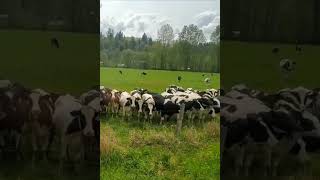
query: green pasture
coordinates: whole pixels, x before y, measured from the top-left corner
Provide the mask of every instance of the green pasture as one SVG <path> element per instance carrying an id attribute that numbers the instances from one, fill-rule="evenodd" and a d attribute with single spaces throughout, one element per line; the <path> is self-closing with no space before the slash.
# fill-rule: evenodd
<path id="1" fill-rule="evenodd" d="M 74 93 L 78 94 L 87 90 L 99 82 L 99 72 L 97 71 L 99 67 L 99 36 L 90 34 L 86 34 L 62 32 L 30 31 L 12 31 L 0 30 L 0 47 L 1 51 L 0 70 L 0 79 L 9 79 L 13 81 L 18 82 L 29 88 L 42 88 L 49 91 Z M 60 48 L 56 48 L 52 47 L 50 39 L 56 37 L 60 43 Z"/>
<path id="2" fill-rule="evenodd" d="M 120 68 L 100 68 L 100 84 L 113 89 L 124 90 L 129 91 L 135 88 L 144 88 L 154 92 L 162 92 L 167 87 L 172 84 L 178 85 L 187 88 L 201 89 L 214 88 L 220 88 L 220 75 L 216 74 L 196 72 L 175 71 L 155 70 L 143 70 Z M 211 79 L 211 83 L 207 85 L 204 81 L 206 77 Z M 178 81 L 178 76 L 182 77 L 180 84 Z M 142 72 L 146 72 L 148 74 L 145 76 L 141 75 Z M 123 73 L 122 75 L 119 73 L 120 69 Z"/>
<path id="3" fill-rule="evenodd" d="M 319 57 L 320 53 L 320 46 L 306 45 L 302 45 L 302 52 L 300 53 L 296 52 L 296 48 L 295 44 L 258 43 L 237 42 L 231 41 L 222 41 L 221 46 L 221 86 L 227 89 L 238 83 L 244 83 L 253 88 L 257 88 L 261 90 L 272 91 L 288 87 L 292 87 L 303 86 L 309 88 L 313 88 L 320 87 L 320 82 L 317 76 L 320 65 Z M 288 80 L 285 80 L 280 70 L 279 63 L 282 58 L 288 58 L 296 61 L 296 68 L 290 75 Z M 274 47 L 279 47 L 279 53 L 277 54 L 271 53 Z"/>

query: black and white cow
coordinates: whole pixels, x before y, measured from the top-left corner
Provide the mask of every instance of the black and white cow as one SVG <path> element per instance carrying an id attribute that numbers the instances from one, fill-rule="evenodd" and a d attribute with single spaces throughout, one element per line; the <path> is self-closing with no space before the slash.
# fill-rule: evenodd
<path id="1" fill-rule="evenodd" d="M 54 109 L 54 105 L 51 98 L 50 94 L 41 89 L 32 90 L 29 96 L 31 100 L 31 108 L 29 118 L 25 123 L 25 128 L 29 128 L 31 131 L 31 138 L 33 154 L 32 155 L 32 165 L 34 165 L 35 157 L 37 153 L 42 154 L 44 160 L 47 160 L 48 150 L 49 145 L 51 139 L 53 135 L 53 126 L 52 117 Z"/>
<path id="2" fill-rule="evenodd" d="M 155 106 L 155 100 L 154 100 L 152 95 L 147 93 L 146 93 L 142 95 L 142 99 L 143 103 L 145 106 L 144 110 L 145 114 L 145 119 L 149 118 L 147 117 L 149 116 L 150 121 L 151 121 L 153 117 L 153 113 Z"/>
<path id="3" fill-rule="evenodd" d="M 319 150 L 320 144 L 320 125 L 318 116 L 320 111 L 319 107 L 319 94 L 317 90 L 311 90 L 301 87 L 290 89 L 285 89 L 273 94 L 267 94 L 257 90 L 250 89 L 242 85 L 240 85 L 235 87 L 222 98 L 223 107 L 223 111 L 221 119 L 222 123 L 222 137 L 225 141 L 222 142 L 221 151 L 223 154 L 225 148 L 229 146 L 226 140 L 230 138 L 230 134 L 240 138 L 239 132 L 246 134 L 250 133 L 250 129 L 242 124 L 237 125 L 229 122 L 232 118 L 238 117 L 236 112 L 241 108 L 246 115 L 244 122 L 248 121 L 248 113 L 257 107 L 257 104 L 249 104 L 255 101 L 258 102 L 263 102 L 264 106 L 272 110 L 267 113 L 263 113 L 266 118 L 262 118 L 263 122 L 276 140 L 274 146 L 265 147 L 272 155 L 267 162 L 270 162 L 268 166 L 271 171 L 272 175 L 278 175 L 277 170 L 279 166 L 286 158 L 288 156 L 294 157 L 301 166 L 302 173 L 305 174 L 305 170 L 307 170 L 307 166 L 310 162 L 307 153 Z M 246 138 L 242 143 L 242 147 L 239 147 L 235 152 L 246 149 L 245 147 L 255 141 L 250 141 Z M 235 106 L 234 102 L 243 101 L 246 99 L 251 99 L 251 102 L 246 103 L 241 106 Z M 246 166 L 248 162 L 246 158 L 235 162 L 242 162 Z M 250 151 L 244 151 L 244 154 L 252 156 L 254 152 Z M 228 117 L 224 115 L 229 113 L 232 115 Z M 255 115 L 252 112 L 250 116 Z M 295 173 L 294 171 L 289 174 Z"/>
<path id="4" fill-rule="evenodd" d="M 135 108 L 135 104 L 132 99 L 132 96 L 127 92 L 122 92 L 120 96 L 119 103 L 122 110 L 122 117 L 123 119 L 127 118 L 129 119 L 132 115 L 132 109 Z"/>
<path id="5" fill-rule="evenodd" d="M 85 157 L 87 160 L 89 156 L 93 154 L 98 154 L 100 142 L 100 124 L 99 115 L 102 111 L 101 106 L 100 92 L 96 90 L 91 90 L 85 93 L 83 93 L 80 97 L 81 104 L 88 107 L 93 111 L 94 111 L 94 115 L 91 121 L 92 121 L 92 127 L 94 131 L 94 138 L 91 137 L 93 136 L 84 136 Z M 96 156 L 95 159 L 97 158 Z"/>
<path id="6" fill-rule="evenodd" d="M 144 111 L 142 111 L 144 100 L 143 102 L 142 95 L 143 91 L 141 90 L 133 90 L 135 91 L 131 91 L 130 94 L 131 95 L 132 103 L 135 106 L 131 106 L 134 107 L 132 108 L 137 107 L 136 110 L 137 108 L 138 119 L 140 119 L 140 114 Z"/>
<path id="7" fill-rule="evenodd" d="M 102 110 L 100 104 L 101 99 L 100 98 L 100 92 L 96 90 L 91 90 L 81 95 L 80 98 L 81 103 L 89 108 L 91 108 L 92 111 L 94 111 L 94 116 L 92 119 L 92 126 L 94 130 L 94 134 L 96 139 L 96 142 L 99 142 L 100 136 L 100 131 L 99 114 L 100 114 Z"/>
<path id="8" fill-rule="evenodd" d="M 295 156 L 299 163 L 303 165 L 301 168 L 304 172 L 307 168 L 306 165 L 310 163 L 308 155 L 308 151 L 311 152 L 320 148 L 320 144 L 316 143 L 320 141 L 320 124 L 319 120 L 316 115 L 319 110 L 316 104 L 318 93 L 308 89 L 302 87 L 298 87 L 293 89 L 284 89 L 278 92 L 278 99 L 274 106 L 274 120 L 271 122 L 274 133 L 280 141 L 285 139 L 286 144 L 286 149 L 282 148 L 281 150 L 277 149 L 274 154 L 281 152 L 282 154 L 277 156 L 278 158 L 273 159 L 273 174 L 277 174 L 276 171 L 281 161 L 286 155 L 290 154 Z M 284 147 L 284 143 L 278 145 Z M 282 135 L 285 134 L 286 136 Z"/>
<path id="9" fill-rule="evenodd" d="M 162 122 L 171 118 L 172 116 L 177 115 L 177 119 L 182 118 L 183 118 L 184 109 L 185 105 L 184 102 L 181 102 L 181 104 L 177 104 L 171 100 L 169 99 L 165 99 L 163 105 L 161 112 L 161 115 L 160 124 L 162 124 Z M 183 112 L 181 112 L 181 106 L 183 106 Z M 180 118 L 179 115 L 181 116 Z M 183 114 L 181 115 L 179 114 Z"/>
<path id="10" fill-rule="evenodd" d="M 234 168 L 234 172 L 237 176 L 243 167 L 245 175 L 248 175 L 252 168 L 253 163 L 258 160 L 265 170 L 271 167 L 271 160 L 272 148 L 277 142 L 277 140 L 272 133 L 267 123 L 271 119 L 272 115 L 271 109 L 265 105 L 260 100 L 252 98 L 244 94 L 239 93 L 238 95 L 219 97 L 222 105 L 221 116 L 221 152 L 224 165 L 228 164 L 226 157 L 232 160 L 230 165 Z M 267 174 L 266 170 L 263 174 Z"/>
<path id="11" fill-rule="evenodd" d="M 120 106 L 120 97 L 122 92 L 114 89 L 114 90 L 111 91 L 111 103 L 110 101 L 111 109 L 110 107 L 111 111 L 113 117 L 115 115 L 119 112 Z"/>
<path id="12" fill-rule="evenodd" d="M 289 59 L 283 58 L 285 59 L 281 59 L 279 64 L 282 74 L 283 72 L 284 78 L 288 78 L 289 74 L 290 73 L 294 70 L 296 63 L 296 62 L 290 59 Z"/>
<path id="13" fill-rule="evenodd" d="M 80 160 L 84 159 L 84 144 L 82 140 L 83 136 L 94 136 L 95 132 L 92 123 L 92 119 L 94 119 L 95 113 L 95 109 L 86 105 L 82 105 L 81 102 L 74 97 L 68 94 L 59 97 L 55 103 L 55 110 L 53 116 L 53 122 L 55 129 L 55 134 L 60 141 L 60 158 L 59 173 L 62 173 L 64 161 L 68 154 L 74 160 Z"/>
<path id="14" fill-rule="evenodd" d="M 108 113 L 106 112 L 110 111 L 111 100 L 112 96 L 111 89 L 103 87 L 104 88 L 100 88 L 100 100 L 101 112 L 104 113 Z"/>
<path id="15" fill-rule="evenodd" d="M 28 120 L 32 102 L 29 96 L 30 91 L 19 84 L 15 83 L 0 92 L 1 102 L 1 106 L 0 113 L 1 117 L 0 124 L 0 152 L 4 153 L 12 151 L 16 153 L 16 158 L 20 159 L 22 154 L 21 153 L 21 144 L 22 136 L 24 129 L 24 123 Z M 6 157 L 8 156 L 3 156 Z"/>

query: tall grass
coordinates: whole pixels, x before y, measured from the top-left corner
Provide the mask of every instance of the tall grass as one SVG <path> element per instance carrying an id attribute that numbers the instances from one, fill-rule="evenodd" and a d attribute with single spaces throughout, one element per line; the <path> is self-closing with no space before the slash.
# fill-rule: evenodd
<path id="1" fill-rule="evenodd" d="M 142 125 L 135 122 L 127 122 L 116 119 L 111 119 L 101 124 L 101 154 L 101 174 L 100 176 L 102 180 L 109 179 L 219 179 L 220 162 L 219 147 L 219 124 L 215 122 L 209 122 L 202 127 L 183 127 L 180 137 L 176 137 L 174 133 L 174 126 L 168 125 L 159 126 L 150 124 Z"/>

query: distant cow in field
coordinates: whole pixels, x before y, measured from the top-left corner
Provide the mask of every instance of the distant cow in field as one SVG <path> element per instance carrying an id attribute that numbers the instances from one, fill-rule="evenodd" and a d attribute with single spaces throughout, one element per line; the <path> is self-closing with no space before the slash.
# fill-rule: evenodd
<path id="1" fill-rule="evenodd" d="M 180 77 L 179 75 L 178 78 L 179 84 L 182 79 L 181 75 Z"/>
<path id="2" fill-rule="evenodd" d="M 208 82 L 209 84 L 211 80 L 209 79 L 211 78 L 205 78 L 204 82 L 208 84 Z"/>
<path id="3" fill-rule="evenodd" d="M 140 73 L 145 76 L 146 75 L 148 74 L 145 72 Z"/>
<path id="4" fill-rule="evenodd" d="M 302 52 L 302 48 L 298 40 L 296 42 L 296 52 L 301 53 Z"/>
<path id="5" fill-rule="evenodd" d="M 294 67 L 296 64 L 296 62 L 291 60 L 292 59 L 281 59 L 280 63 L 280 67 L 283 71 L 288 72 L 289 72 L 293 71 Z"/>
<path id="6" fill-rule="evenodd" d="M 272 51 L 273 54 L 277 54 L 279 52 L 279 48 L 278 47 L 274 47 L 272 50 Z"/>
<path id="7" fill-rule="evenodd" d="M 301 53 L 302 51 L 302 47 L 298 44 L 296 44 L 296 52 Z"/>
<path id="8" fill-rule="evenodd" d="M 59 48 L 60 46 L 60 44 L 57 38 L 52 38 L 51 41 L 51 45 L 56 48 Z"/>

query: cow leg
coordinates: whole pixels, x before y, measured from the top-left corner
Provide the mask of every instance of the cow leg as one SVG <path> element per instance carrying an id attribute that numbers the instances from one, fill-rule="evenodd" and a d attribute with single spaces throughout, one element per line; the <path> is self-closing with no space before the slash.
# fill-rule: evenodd
<path id="1" fill-rule="evenodd" d="M 116 104 L 116 108 L 115 115 L 117 117 L 119 112 L 120 106 L 119 104 Z"/>
<path id="2" fill-rule="evenodd" d="M 214 109 L 212 109 L 212 112 L 211 117 L 214 122 L 216 115 L 216 114 Z"/>
<path id="3" fill-rule="evenodd" d="M 127 115 L 127 120 L 130 121 L 133 117 L 133 111 L 131 111 L 130 107 L 127 107 L 127 113 L 128 117 Z"/>
<path id="4" fill-rule="evenodd" d="M 112 108 L 111 106 L 112 112 L 112 117 L 114 117 L 116 112 L 116 109 L 115 104 L 112 104 Z"/>
<path id="5" fill-rule="evenodd" d="M 32 170 L 35 166 L 35 162 L 37 153 L 38 152 L 37 143 L 36 135 L 35 135 L 33 131 L 31 135 L 32 147 Z"/>
<path id="6" fill-rule="evenodd" d="M 247 158 L 246 156 L 246 159 L 244 163 L 244 170 L 245 176 L 249 176 L 251 168 L 252 160 L 253 162 L 253 158 L 250 154 Z"/>
<path id="7" fill-rule="evenodd" d="M 82 168 L 83 166 L 84 168 L 84 162 L 87 158 L 88 153 L 90 153 L 90 149 L 89 149 L 87 149 L 87 152 L 84 144 L 84 141 L 83 136 L 79 135 L 80 136 L 75 137 L 75 141 L 77 141 L 77 143 L 80 147 L 79 148 L 79 152 L 74 154 L 75 155 L 74 159 L 76 160 L 74 165 L 74 169 L 76 173 L 80 173 Z M 89 148 L 90 148 L 91 144 L 91 143 L 88 144 Z"/>
<path id="8" fill-rule="evenodd" d="M 48 153 L 49 141 L 49 137 L 46 136 L 41 138 L 45 138 L 42 140 L 44 140 L 41 151 L 42 153 L 42 160 L 45 162 L 49 161 L 48 160 L 48 155 L 47 157 Z"/>
<path id="9" fill-rule="evenodd" d="M 21 133 L 20 133 L 16 131 L 15 134 L 16 144 L 15 146 L 17 154 L 16 155 L 17 160 L 20 160 L 22 155 L 21 148 Z"/>
<path id="10" fill-rule="evenodd" d="M 67 149 L 67 146 L 66 141 L 64 137 L 62 137 L 61 140 L 60 155 L 59 159 L 58 174 L 61 176 L 63 173 L 63 168 L 64 162 L 67 152 L 66 153 Z"/>
<path id="11" fill-rule="evenodd" d="M 237 176 L 240 174 L 240 170 L 241 170 L 243 166 L 244 154 L 244 149 L 242 148 L 238 145 L 236 145 L 235 150 L 234 148 L 232 153 L 234 157 L 233 156 L 234 160 L 234 167 L 235 165 L 234 175 Z"/>
<path id="12" fill-rule="evenodd" d="M 206 111 L 204 110 L 199 113 L 201 113 L 200 118 L 201 116 L 201 125 L 203 126 L 205 122 L 206 118 Z"/>
<path id="13" fill-rule="evenodd" d="M 141 111 L 140 113 L 139 111 L 137 116 L 138 122 L 140 122 Z"/>
<path id="14" fill-rule="evenodd" d="M 188 126 L 191 126 L 191 111 L 187 111 L 186 113 L 188 122 Z"/>
<path id="15" fill-rule="evenodd" d="M 123 110 L 122 115 L 122 119 L 124 122 L 125 118 L 125 113 L 126 115 L 125 111 L 125 107 L 122 107 L 122 112 Z"/>
<path id="16" fill-rule="evenodd" d="M 300 164 L 302 165 L 301 171 L 301 175 L 305 175 L 306 173 L 306 164 L 308 163 L 306 163 L 309 159 L 309 158 L 306 151 L 306 145 L 303 139 L 302 140 L 301 138 L 297 140 L 297 144 L 298 143 L 300 147 L 300 151 L 298 153 L 298 158 L 297 156 L 299 163 Z"/>
<path id="17" fill-rule="evenodd" d="M 2 146 L 3 148 L 5 144 L 2 133 L 0 130 L 0 160 L 2 160 L 3 156 Z"/>
<path id="18" fill-rule="evenodd" d="M 153 109 L 153 105 L 152 104 L 148 104 L 149 113 L 150 119 L 149 118 L 150 122 L 151 123 L 152 123 L 152 119 L 153 115 L 152 111 Z"/>
<path id="19" fill-rule="evenodd" d="M 110 104 L 110 112 L 112 119 L 114 116 L 114 105 L 112 104 Z"/>
<path id="20" fill-rule="evenodd" d="M 267 176 L 271 174 L 271 161 L 272 151 L 271 147 L 268 147 L 266 154 L 265 165 L 265 176 Z"/>
<path id="21" fill-rule="evenodd" d="M 279 166 L 279 162 L 276 160 L 274 161 L 272 161 L 271 168 L 271 172 L 272 176 L 277 176 L 278 172 L 277 174 L 277 170 Z"/>
<path id="22" fill-rule="evenodd" d="M 144 124 L 148 118 L 148 115 L 146 111 L 144 111 Z"/>

